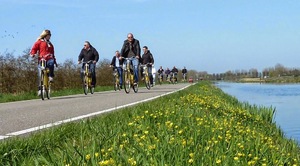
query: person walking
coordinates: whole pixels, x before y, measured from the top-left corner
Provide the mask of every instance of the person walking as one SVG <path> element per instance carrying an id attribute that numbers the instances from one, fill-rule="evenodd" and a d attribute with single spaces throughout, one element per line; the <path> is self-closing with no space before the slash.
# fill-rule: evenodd
<path id="1" fill-rule="evenodd" d="M 84 46 L 81 51 L 78 57 L 78 64 L 81 64 L 81 62 L 88 63 L 86 62 L 91 61 L 93 62 L 89 64 L 90 71 L 92 75 L 92 80 L 91 84 L 94 88 L 96 84 L 96 71 L 95 73 L 96 63 L 97 63 L 99 59 L 99 55 L 97 50 L 91 45 L 89 41 L 85 41 L 84 44 Z M 84 65 L 83 63 L 81 70 L 81 79 L 83 80 Z"/>
<path id="2" fill-rule="evenodd" d="M 114 55 L 110 64 L 111 67 L 113 67 L 113 69 L 117 69 L 117 70 L 119 77 L 119 85 L 122 90 L 123 76 L 122 77 L 123 73 L 123 68 L 122 70 L 123 60 L 121 56 L 120 57 L 120 52 L 117 50 L 115 53 L 115 57 Z"/>
<path id="3" fill-rule="evenodd" d="M 51 31 L 47 29 L 45 30 L 43 30 L 39 37 L 37 39 L 32 48 L 30 52 L 30 56 L 33 58 L 34 58 L 36 54 L 38 57 L 38 76 L 40 81 L 41 77 L 40 79 L 41 67 L 40 69 L 41 62 L 40 64 L 41 59 L 45 59 L 46 61 L 46 65 L 49 69 L 49 81 L 52 82 L 53 82 L 54 74 L 54 64 L 57 68 L 56 56 L 55 58 L 54 51 L 54 47 L 52 43 L 50 41 L 51 35 Z M 38 95 L 40 95 L 40 89 L 41 91 L 40 82 L 39 80 L 38 91 Z"/>
<path id="4" fill-rule="evenodd" d="M 152 66 L 154 63 L 154 59 L 152 54 L 148 48 L 149 47 L 145 46 L 143 48 L 143 52 L 144 52 L 142 56 L 142 63 L 143 65 L 147 65 L 149 75 L 150 81 L 151 86 L 153 86 L 153 79 L 152 70 Z"/>
<path id="5" fill-rule="evenodd" d="M 138 79 L 139 71 L 138 66 L 141 59 L 141 54 L 140 56 L 141 50 L 139 40 L 135 39 L 132 33 L 128 33 L 127 35 L 127 39 L 124 42 L 121 51 L 121 57 L 127 58 L 131 58 L 131 62 L 133 66 L 134 72 L 134 84 L 136 84 L 138 83 Z M 123 64 L 123 66 L 125 66 L 127 62 L 125 61 Z"/>

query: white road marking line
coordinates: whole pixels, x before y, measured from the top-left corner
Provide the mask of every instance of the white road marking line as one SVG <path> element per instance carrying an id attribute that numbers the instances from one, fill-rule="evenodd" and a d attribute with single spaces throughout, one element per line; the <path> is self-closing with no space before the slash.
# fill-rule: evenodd
<path id="1" fill-rule="evenodd" d="M 116 107 L 100 111 L 84 115 L 68 119 L 63 120 L 48 124 L 40 126 L 22 130 L 15 132 L 9 133 L 3 136 L 0 135 L 0 140 L 8 138 L 14 136 L 16 136 L 32 132 L 37 131 L 43 129 L 49 128 L 55 126 L 65 123 L 74 121 L 90 117 L 113 111 L 119 109 L 138 104 L 143 102 L 150 101 L 163 96 L 171 94 L 184 89 L 190 86 L 191 84 L 187 86 L 172 92 L 170 92 L 157 96 L 139 101 Z"/>

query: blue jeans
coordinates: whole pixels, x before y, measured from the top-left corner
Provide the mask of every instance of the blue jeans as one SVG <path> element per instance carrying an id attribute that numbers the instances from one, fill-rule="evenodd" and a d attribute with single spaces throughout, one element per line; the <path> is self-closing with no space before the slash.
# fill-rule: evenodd
<path id="1" fill-rule="evenodd" d="M 122 73 L 123 75 L 123 71 L 122 67 L 116 67 L 119 75 L 119 84 L 122 85 L 123 83 L 123 76 Z"/>
<path id="2" fill-rule="evenodd" d="M 92 80 L 91 85 L 95 86 L 96 84 L 96 77 L 95 68 L 95 64 L 94 63 L 90 63 L 89 66 L 89 71 L 91 72 L 92 76 Z M 81 78 L 83 81 L 83 75 L 85 68 L 85 64 L 83 63 L 81 70 Z"/>
<path id="3" fill-rule="evenodd" d="M 137 58 L 133 57 L 130 59 L 130 60 L 133 66 L 134 72 L 134 80 L 137 84 L 138 80 L 139 70 L 138 71 L 139 60 Z M 124 70 L 126 67 L 127 61 L 124 61 L 123 66 Z"/>

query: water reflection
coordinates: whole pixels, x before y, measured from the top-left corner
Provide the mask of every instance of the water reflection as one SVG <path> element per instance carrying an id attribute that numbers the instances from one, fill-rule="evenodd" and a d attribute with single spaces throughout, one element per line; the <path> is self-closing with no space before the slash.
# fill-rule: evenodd
<path id="1" fill-rule="evenodd" d="M 276 114 L 274 118 L 277 124 L 285 133 L 286 137 L 294 139 L 300 144 L 300 122 L 298 118 L 300 118 L 300 84 L 270 84 L 248 83 L 237 83 L 219 82 L 215 84 L 226 93 L 234 96 L 242 102 L 247 102 L 251 104 L 259 105 L 263 106 L 276 108 Z"/>

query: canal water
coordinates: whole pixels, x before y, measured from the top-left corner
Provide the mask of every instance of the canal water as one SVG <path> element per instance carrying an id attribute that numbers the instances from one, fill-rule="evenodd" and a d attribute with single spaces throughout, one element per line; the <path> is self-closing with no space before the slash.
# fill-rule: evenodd
<path id="1" fill-rule="evenodd" d="M 276 111 L 274 119 L 276 123 L 284 132 L 286 137 L 296 140 L 300 145 L 300 84 L 270 84 L 248 83 L 239 83 L 221 82 L 217 82 L 216 86 L 226 93 L 237 98 L 240 102 L 246 102 L 260 106 L 263 106 L 275 108 Z"/>

